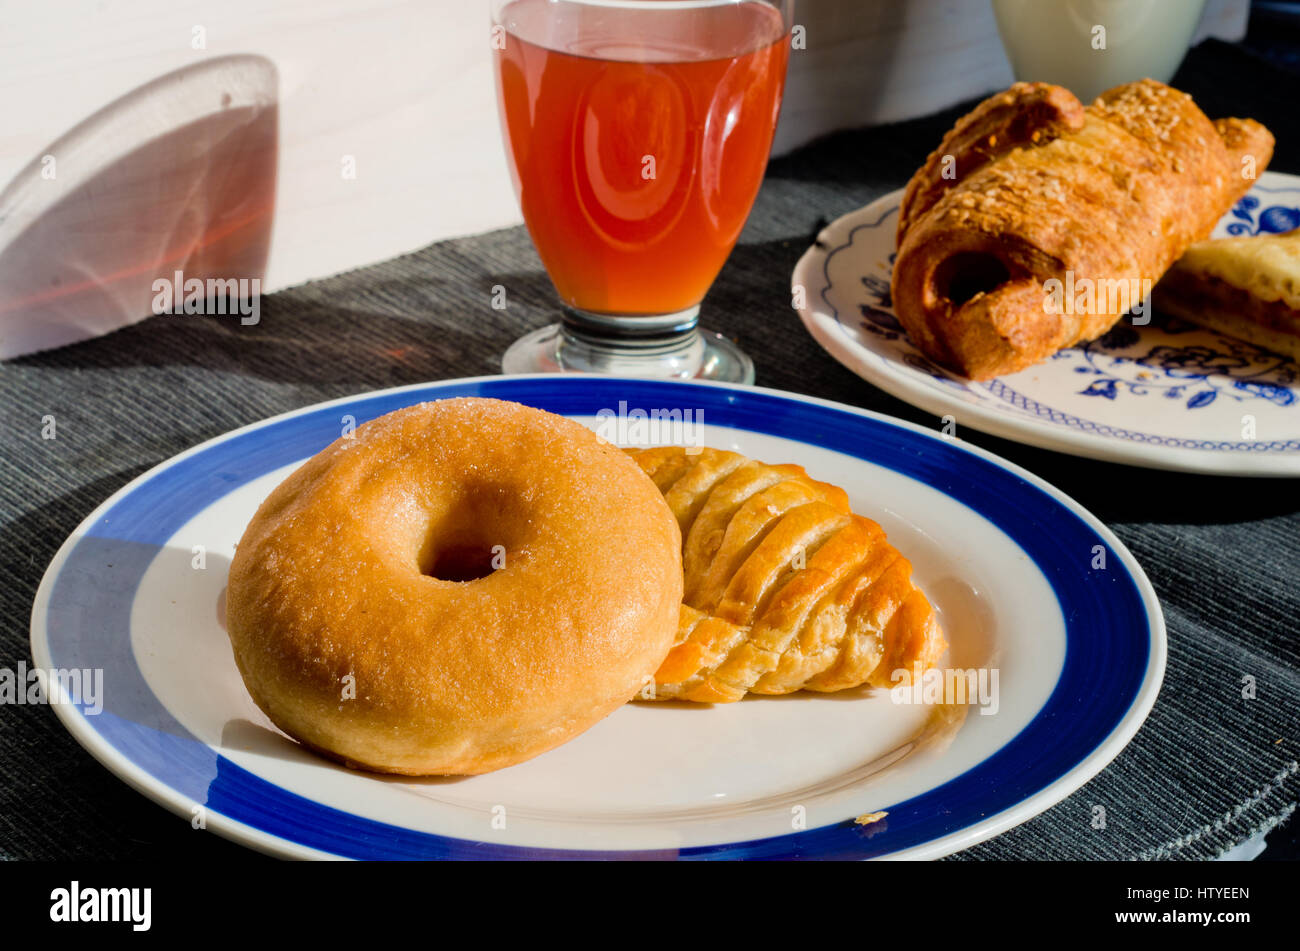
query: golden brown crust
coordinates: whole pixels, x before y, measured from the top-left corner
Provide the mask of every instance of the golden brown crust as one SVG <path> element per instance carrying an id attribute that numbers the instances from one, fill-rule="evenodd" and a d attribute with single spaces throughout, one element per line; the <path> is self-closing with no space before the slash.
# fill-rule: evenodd
<path id="1" fill-rule="evenodd" d="M 1300 230 L 1278 235 L 1262 235 L 1206 241 L 1195 245 L 1169 270 L 1156 289 L 1154 299 L 1158 309 L 1300 361 Z"/>
<path id="2" fill-rule="evenodd" d="M 953 185 L 925 213 L 913 218 L 903 233 L 893 273 L 892 300 L 899 319 L 916 345 L 938 362 L 975 380 L 1025 369 L 1064 347 L 1100 336 L 1124 314 L 1190 244 L 1207 236 L 1219 218 L 1251 184 L 1271 156 L 1272 138 L 1262 126 L 1249 120 L 1221 120 L 1216 128 L 1184 93 L 1148 79 L 1109 90 L 1086 109 L 1083 124 L 1045 142 L 996 156 Z M 1053 278 L 1065 282 L 1068 276 L 1126 290 L 1125 294 L 1097 294 L 1084 313 L 1051 313 L 1046 305 L 1045 282 Z"/>
<path id="3" fill-rule="evenodd" d="M 270 494 L 246 529 L 230 569 L 226 620 L 237 664 L 253 699 L 284 732 L 351 765 L 400 774 L 473 774 L 518 763 L 572 738 L 630 699 L 650 677 L 673 642 L 681 593 L 680 535 L 662 496 L 629 459 L 576 422 L 516 404 L 481 398 L 424 403 L 370 421 L 309 460 Z M 432 578 L 443 551 L 501 547 L 505 566 L 474 581 Z"/>
<path id="4" fill-rule="evenodd" d="M 1075 96 L 1064 88 L 1044 83 L 1017 82 L 1010 88 L 985 100 L 958 121 L 909 182 L 901 204 L 897 236 L 899 242 L 913 222 L 931 208 L 949 188 L 989 162 L 1021 146 L 1045 144 L 1060 135 L 1080 128 L 1084 121 L 1084 109 Z"/>
<path id="5" fill-rule="evenodd" d="M 847 495 L 837 487 L 811 479 L 799 465 L 765 465 L 735 453 L 711 449 L 691 451 L 673 448 L 628 451 L 659 486 L 677 515 L 684 542 L 685 595 L 676 641 L 655 675 L 654 698 L 733 703 L 749 693 L 782 694 L 804 689 L 831 691 L 862 685 L 890 686 L 893 670 L 933 666 L 946 648 L 932 607 L 911 581 L 911 565 L 888 542 L 879 524 L 851 513 Z"/>
<path id="6" fill-rule="evenodd" d="M 1232 237 L 1199 242 L 1188 249 L 1169 271 L 1168 279 L 1176 276 L 1214 278 L 1241 289 L 1260 303 L 1278 302 L 1295 311 L 1300 311 L 1300 228 L 1286 233 Z"/>

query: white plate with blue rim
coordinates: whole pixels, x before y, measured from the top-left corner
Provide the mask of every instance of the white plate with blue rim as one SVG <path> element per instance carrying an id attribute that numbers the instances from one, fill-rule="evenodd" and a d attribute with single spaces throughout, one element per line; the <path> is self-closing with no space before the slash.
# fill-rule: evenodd
<path id="1" fill-rule="evenodd" d="M 812 336 L 841 364 L 885 391 L 937 416 L 936 424 L 962 425 L 1019 442 L 1076 455 L 1147 467 L 1227 475 L 1300 476 L 1300 364 L 1268 350 L 1156 312 L 1141 327 L 1126 318 L 1100 339 L 1058 352 L 1053 358 L 1021 372 L 975 383 L 937 366 L 913 345 L 893 313 L 889 290 L 901 189 L 830 223 L 796 265 L 792 280 L 800 316 Z M 1267 172 L 1215 227 L 1214 237 L 1284 232 L 1300 226 L 1300 177 Z"/>
<path id="2" fill-rule="evenodd" d="M 138 477 L 89 515 L 58 552 L 39 587 L 32 613 L 32 656 L 49 677 L 55 710 L 74 737 L 112 772 L 192 825 L 278 856 L 372 859 L 471 858 L 929 858 L 951 853 L 998 834 L 1061 801 L 1102 769 L 1136 734 L 1157 696 L 1166 662 L 1165 628 L 1157 596 L 1133 557 L 1102 523 L 1044 481 L 984 451 L 900 421 L 834 403 L 753 387 L 573 376 L 461 379 L 376 392 L 308 407 L 252 425 L 193 448 Z M 751 698 L 729 705 L 631 703 L 569 743 L 524 764 L 478 777 L 427 780 L 369 775 L 323 760 L 278 731 L 245 693 L 223 626 L 224 583 L 235 545 L 259 503 L 293 469 L 353 425 L 419 401 L 468 395 L 515 400 L 578 419 L 612 438 L 727 447 L 766 461 L 799 463 L 817 478 L 845 486 L 855 509 L 882 524 L 934 604 L 951 646 L 946 662 L 970 688 L 928 682 L 923 693 L 883 690 Z M 678 411 L 647 430 L 645 416 Z"/>

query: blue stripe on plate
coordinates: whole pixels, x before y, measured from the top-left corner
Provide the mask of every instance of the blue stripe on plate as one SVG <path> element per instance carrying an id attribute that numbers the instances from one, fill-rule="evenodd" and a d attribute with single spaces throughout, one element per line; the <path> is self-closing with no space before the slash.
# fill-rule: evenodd
<path id="1" fill-rule="evenodd" d="M 244 432 L 167 466 L 118 500 L 74 547 L 53 585 L 46 622 L 51 663 L 66 668 L 103 667 L 107 684 L 104 713 L 83 720 L 139 768 L 206 809 L 297 844 L 337 855 L 365 859 L 464 858 L 859 858 L 880 856 L 958 832 L 1038 793 L 1084 761 L 1117 727 L 1133 704 L 1147 671 L 1152 632 L 1136 582 L 1103 539 L 1067 506 L 1015 474 L 950 442 L 920 434 L 887 421 L 764 392 L 673 383 L 578 377 L 515 379 L 501 377 L 364 396 Z M 985 517 L 1018 543 L 1045 575 L 1059 600 L 1068 638 L 1061 677 L 1043 709 L 1011 742 L 968 772 L 913 799 L 887 807 L 888 818 L 869 826 L 843 823 L 771 838 L 660 852 L 575 851 L 525 848 L 431 835 L 348 814 L 281 789 L 220 756 L 176 721 L 149 689 L 131 653 L 129 617 L 137 586 L 153 558 L 184 523 L 235 487 L 318 451 L 339 435 L 345 413 L 360 422 L 421 400 L 472 395 L 509 399 L 566 415 L 593 416 L 625 399 L 632 406 L 695 408 L 713 426 L 727 426 L 809 443 L 867 460 L 938 489 Z M 1092 570 L 1093 548 L 1105 547 L 1107 569 Z"/>

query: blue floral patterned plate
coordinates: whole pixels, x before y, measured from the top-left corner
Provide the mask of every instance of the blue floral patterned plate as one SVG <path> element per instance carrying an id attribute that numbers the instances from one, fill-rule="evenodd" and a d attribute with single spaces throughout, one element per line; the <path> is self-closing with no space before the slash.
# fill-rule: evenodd
<path id="1" fill-rule="evenodd" d="M 1156 468 L 1252 476 L 1300 476 L 1300 365 L 1251 344 L 1155 312 L 1144 327 L 1125 320 L 1100 339 L 1056 354 L 1053 359 L 1024 371 L 977 384 L 939 368 L 913 346 L 892 312 L 889 292 L 900 190 L 831 223 L 797 264 L 793 277 L 795 300 L 806 328 L 831 355 L 870 383 L 937 416 L 936 428 L 967 426 L 1002 437 L 1071 454 Z M 1265 172 L 1256 186 L 1217 225 L 1214 237 L 1283 232 L 1300 226 L 1300 177 Z"/>

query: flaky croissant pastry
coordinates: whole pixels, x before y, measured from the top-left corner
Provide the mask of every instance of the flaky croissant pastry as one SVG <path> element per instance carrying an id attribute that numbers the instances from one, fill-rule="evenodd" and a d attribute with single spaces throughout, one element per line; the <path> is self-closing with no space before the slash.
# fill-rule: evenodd
<path id="1" fill-rule="evenodd" d="M 947 647 L 931 604 L 911 580 L 911 564 L 889 544 L 879 524 L 850 512 L 847 495 L 837 487 L 811 479 L 799 465 L 767 465 L 728 451 L 671 447 L 628 451 L 663 493 L 681 528 L 685 587 L 677 640 L 656 674 L 652 698 L 715 702 L 739 701 L 746 693 L 783 694 L 803 689 L 829 692 L 862 685 L 893 686 L 893 671 L 933 667 Z"/>
<path id="2" fill-rule="evenodd" d="M 977 381 L 1021 370 L 1064 348 L 1100 336 L 1141 300 L 1189 245 L 1208 236 L 1219 218 L 1246 192 L 1272 156 L 1273 136 L 1260 124 L 1248 119 L 1209 120 L 1186 94 L 1149 79 L 1110 89 L 1085 109 L 1067 89 L 1040 83 L 1019 83 L 983 103 L 959 121 L 908 184 L 900 211 L 897 254 L 892 281 L 892 301 L 898 318 L 915 344 L 935 361 Z M 1082 288 L 1089 287 L 1087 297 L 1062 299 L 1061 288 Z"/>

